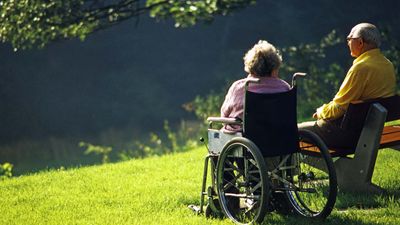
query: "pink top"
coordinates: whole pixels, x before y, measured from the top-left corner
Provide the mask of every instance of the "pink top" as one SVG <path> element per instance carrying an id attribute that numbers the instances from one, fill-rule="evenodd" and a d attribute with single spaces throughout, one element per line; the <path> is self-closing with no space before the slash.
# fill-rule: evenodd
<path id="1" fill-rule="evenodd" d="M 243 118 L 244 89 L 245 81 L 248 79 L 246 78 L 239 80 L 235 81 L 231 86 L 226 96 L 223 104 L 221 108 L 221 117 L 239 118 Z M 274 93 L 285 92 L 290 90 L 290 85 L 286 82 L 276 77 L 257 77 L 261 81 L 258 83 L 249 83 L 249 91 L 257 93 Z M 241 126 L 237 125 L 225 125 L 223 130 L 230 132 L 234 132 L 241 131 Z M 255 78 L 254 76 L 249 75 L 248 78 L 252 77 Z"/>

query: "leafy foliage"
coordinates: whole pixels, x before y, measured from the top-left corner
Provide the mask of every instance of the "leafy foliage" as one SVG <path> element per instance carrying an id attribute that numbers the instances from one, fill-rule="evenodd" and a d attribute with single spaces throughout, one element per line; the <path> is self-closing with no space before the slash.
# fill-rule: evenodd
<path id="1" fill-rule="evenodd" d="M 7 162 L 3 164 L 0 164 L 0 180 L 6 178 L 12 177 L 12 173 L 13 165 Z"/>
<path id="2" fill-rule="evenodd" d="M 188 122 L 182 121 L 179 127 L 174 131 L 170 126 L 168 121 L 164 121 L 164 135 L 159 135 L 155 133 L 150 133 L 147 141 L 136 141 L 132 149 L 122 150 L 118 155 L 120 159 L 124 160 L 128 160 L 132 158 L 142 158 L 155 155 L 161 155 L 171 153 L 186 151 L 198 146 L 197 143 L 193 138 L 198 135 L 199 128 L 193 124 L 189 124 Z"/>
<path id="3" fill-rule="evenodd" d="M 92 154 L 101 155 L 102 157 L 102 163 L 108 163 L 110 160 L 109 154 L 112 152 L 112 147 L 106 146 L 95 145 L 88 143 L 84 142 L 80 142 L 79 145 L 81 147 L 86 147 L 85 154 Z"/>
<path id="4" fill-rule="evenodd" d="M 14 0 L 2 0 L 0 3 L 0 40 L 3 42 L 9 42 L 14 46 L 14 50 L 35 47 L 43 47 L 49 42 L 61 39 L 79 37 L 82 41 L 89 34 L 97 30 L 106 28 L 113 25 L 130 18 L 138 18 L 139 15 L 147 13 L 158 20 L 173 19 L 176 27 L 184 27 L 191 26 L 200 21 L 211 22 L 215 15 L 225 15 L 233 11 L 244 7 L 255 2 L 255 0 L 189 0 L 185 1 L 177 0 L 80 0 L 58 0 L 54 1 L 38 0 L 33 1 L 27 0 L 16 1 Z"/>
<path id="5" fill-rule="evenodd" d="M 149 135 L 147 140 L 135 140 L 132 145 L 121 148 L 117 148 L 113 145 L 96 145 L 86 142 L 80 142 L 78 146 L 86 148 L 84 154 L 93 154 L 102 156 L 102 163 L 104 164 L 114 160 L 128 160 L 134 158 L 143 158 L 151 156 L 186 151 L 198 146 L 198 144 L 195 140 L 198 135 L 199 131 L 198 123 L 191 123 L 183 121 L 181 122 L 180 126 L 175 129 L 171 128 L 168 121 L 164 121 L 163 133 L 159 134 L 152 132 Z"/>
<path id="6" fill-rule="evenodd" d="M 400 44 L 397 39 L 393 38 L 391 35 L 391 31 L 390 27 L 386 27 L 383 31 L 383 38 L 388 44 L 389 42 L 388 48 L 383 51 L 383 53 L 393 64 L 395 69 L 395 73 L 397 76 L 396 83 L 397 81 L 397 93 L 400 94 L 400 88 L 399 90 L 400 84 L 400 73 L 399 75 L 400 67 Z"/>
<path id="7" fill-rule="evenodd" d="M 196 116 L 198 118 L 202 121 L 206 121 L 207 117 L 212 116 L 216 116 L 220 115 L 220 108 L 224 100 L 224 96 L 225 96 L 224 90 L 218 93 L 213 91 L 207 95 L 205 96 L 196 96 L 194 100 L 190 102 L 183 105 L 184 109 L 189 112 L 193 112 Z"/>
<path id="8" fill-rule="evenodd" d="M 200 21 L 211 22 L 215 15 L 225 15 L 234 10 L 242 8 L 250 4 L 253 4 L 257 1 L 253 0 L 199 0 L 195 1 L 168 1 L 168 4 L 162 4 L 158 7 L 155 7 L 150 10 L 150 16 L 160 19 L 164 19 L 173 18 L 175 21 L 175 27 L 185 27 L 194 25 Z M 159 0 L 148 0 L 147 5 L 155 4 L 163 1 Z"/>
<path id="9" fill-rule="evenodd" d="M 301 44 L 297 46 L 291 46 L 282 49 L 284 57 L 286 57 L 280 73 L 290 75 L 298 71 L 305 72 L 309 75 L 298 82 L 299 90 L 298 102 L 300 107 L 298 107 L 299 115 L 302 118 L 311 116 L 316 108 L 325 102 L 332 99 L 345 75 L 345 72 L 342 66 L 338 62 L 325 63 L 326 52 L 333 47 L 344 42 L 344 38 L 338 36 L 337 32 L 334 30 L 321 39 L 319 43 Z"/>

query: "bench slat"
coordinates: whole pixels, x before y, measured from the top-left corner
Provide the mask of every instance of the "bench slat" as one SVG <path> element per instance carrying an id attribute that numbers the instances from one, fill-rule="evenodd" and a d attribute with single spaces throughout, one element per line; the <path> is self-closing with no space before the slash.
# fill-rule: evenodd
<path id="1" fill-rule="evenodd" d="M 301 151 L 305 152 L 306 155 L 315 156 L 321 156 L 319 148 L 312 144 L 305 142 L 300 142 Z M 328 150 L 332 158 L 333 157 L 337 157 L 349 155 L 354 153 L 354 150 L 350 149 L 330 149 Z"/>
<path id="2" fill-rule="evenodd" d="M 389 133 L 400 132 L 400 125 L 394 125 L 390 126 L 385 126 L 383 130 L 382 135 L 389 134 Z"/>
<path id="3" fill-rule="evenodd" d="M 385 126 L 381 137 L 380 148 L 387 148 L 393 146 L 399 145 L 400 143 L 400 127 L 399 125 L 396 125 L 392 126 Z"/>
<path id="4" fill-rule="evenodd" d="M 392 126 L 388 126 L 384 127 L 381 138 L 380 145 L 380 149 L 385 148 L 389 148 L 393 146 L 397 146 L 400 145 L 400 126 L 398 125 L 394 125 Z M 346 156 L 352 154 L 354 154 L 355 150 L 355 149 L 336 149 L 331 148 L 333 149 L 329 149 L 329 153 L 330 153 L 332 157 L 341 157 Z M 311 147 L 308 147 L 303 149 L 304 150 L 310 152 L 311 155 L 313 151 Z"/>

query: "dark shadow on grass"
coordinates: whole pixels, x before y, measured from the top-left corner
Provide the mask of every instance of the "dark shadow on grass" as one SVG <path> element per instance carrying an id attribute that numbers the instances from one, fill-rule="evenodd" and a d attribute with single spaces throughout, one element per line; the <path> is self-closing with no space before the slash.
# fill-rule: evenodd
<path id="1" fill-rule="evenodd" d="M 264 225 L 271 224 L 277 224 L 294 225 L 298 225 L 302 224 L 309 225 L 340 225 L 344 224 L 349 225 L 375 225 L 375 223 L 362 221 L 359 220 L 346 217 L 345 218 L 341 217 L 338 215 L 330 215 L 329 217 L 324 220 L 317 219 L 307 218 L 296 216 L 285 216 L 278 221 L 269 221 L 267 216 L 262 224 Z"/>
<path id="2" fill-rule="evenodd" d="M 383 207 L 387 207 L 387 203 L 391 198 L 400 199 L 400 190 L 387 190 L 381 194 L 362 193 L 340 192 L 338 193 L 335 208 L 341 210 L 345 210 L 349 208 L 366 209 L 370 209 Z"/>
<path id="3" fill-rule="evenodd" d="M 377 199 L 380 195 L 356 193 L 352 193 L 348 192 L 348 193 L 339 192 L 337 196 L 336 205 L 335 203 L 335 208 L 340 210 L 344 210 L 348 208 L 357 208 L 362 209 L 375 208 L 382 207 L 381 203 L 377 201 Z"/>
<path id="4" fill-rule="evenodd" d="M 276 213 L 267 213 L 261 225 L 318 225 L 373 225 L 377 223 L 363 221 L 353 218 L 345 217 L 338 215 L 331 215 L 324 220 L 312 218 L 307 218 L 295 215 L 280 215 Z M 213 217 L 213 219 L 218 219 L 223 220 L 227 218 L 223 217 Z M 201 216 L 206 216 L 202 214 Z"/>
<path id="5" fill-rule="evenodd" d="M 275 212 L 267 213 L 261 225 L 269 225 L 273 224 L 280 225 L 344 225 L 342 224 L 351 225 L 375 225 L 376 223 L 361 221 L 355 218 L 351 218 L 345 215 L 341 215 L 340 211 L 329 216 L 324 220 L 312 218 L 307 218 L 296 215 L 282 215 Z M 198 205 L 200 204 L 200 199 L 192 199 L 182 198 L 179 202 L 184 205 L 187 206 L 191 204 Z M 357 203 L 356 199 L 361 198 L 365 198 L 367 195 L 361 195 L 357 196 L 353 196 L 353 200 L 348 202 L 353 204 Z M 213 219 L 218 219 L 223 220 L 227 218 L 223 217 L 213 217 Z M 370 206 L 377 204 L 369 201 Z M 197 215 L 205 217 L 205 213 Z M 346 197 L 351 194 L 347 194 L 340 197 Z M 188 213 L 193 213 L 193 212 L 188 209 Z"/>
<path id="6" fill-rule="evenodd" d="M 386 191 L 385 195 L 394 197 L 396 199 L 400 199 L 400 190 L 387 190 L 387 193 Z"/>

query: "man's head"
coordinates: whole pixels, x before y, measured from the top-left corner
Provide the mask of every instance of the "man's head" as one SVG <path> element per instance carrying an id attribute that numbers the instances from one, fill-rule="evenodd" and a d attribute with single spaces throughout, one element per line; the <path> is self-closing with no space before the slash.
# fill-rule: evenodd
<path id="1" fill-rule="evenodd" d="M 363 53 L 367 51 L 375 48 L 379 48 L 379 47 L 381 43 L 381 39 L 379 30 L 373 24 L 367 23 L 361 23 L 353 27 L 351 31 L 347 37 L 348 46 L 349 46 L 351 54 L 353 57 L 357 57 Z"/>

